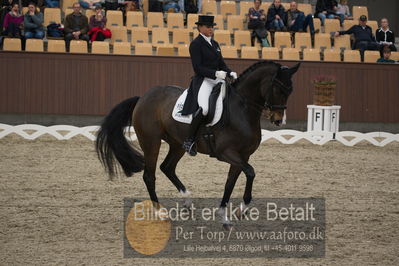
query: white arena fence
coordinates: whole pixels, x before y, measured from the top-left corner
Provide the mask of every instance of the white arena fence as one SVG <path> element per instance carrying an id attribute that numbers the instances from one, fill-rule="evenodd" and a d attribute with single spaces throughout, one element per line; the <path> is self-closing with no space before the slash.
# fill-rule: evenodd
<path id="1" fill-rule="evenodd" d="M 353 146 L 363 141 L 366 141 L 376 146 L 383 147 L 394 142 L 399 142 L 399 134 L 394 134 L 383 132 L 362 133 L 350 131 L 337 132 L 334 140 L 334 134 L 329 132 L 312 132 L 314 131 L 305 132 L 293 130 L 282 130 L 274 131 L 262 130 L 262 143 L 268 140 L 273 139 L 278 141 L 283 144 L 293 144 L 301 140 L 306 140 L 314 144 L 323 145 L 331 141 L 337 141 L 346 146 Z M 54 137 L 58 140 L 68 140 L 76 136 L 83 136 L 95 142 L 96 137 L 96 133 L 99 128 L 98 126 L 77 127 L 66 125 L 44 126 L 32 124 L 25 124 L 14 126 L 4 124 L 0 124 L 0 139 L 12 134 L 16 134 L 27 140 L 33 140 L 45 135 L 49 135 Z M 133 141 L 137 139 L 135 134 L 133 128 L 130 128 L 130 134 L 126 134 L 127 138 Z"/>

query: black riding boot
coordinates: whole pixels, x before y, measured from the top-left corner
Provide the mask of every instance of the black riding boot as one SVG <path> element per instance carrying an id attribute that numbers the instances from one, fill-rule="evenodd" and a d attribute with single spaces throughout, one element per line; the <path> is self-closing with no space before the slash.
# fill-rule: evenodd
<path id="1" fill-rule="evenodd" d="M 184 141 L 183 146 L 183 147 L 187 153 L 191 156 L 195 156 L 197 153 L 195 144 L 197 132 L 199 128 L 204 120 L 204 117 L 202 113 L 202 108 L 200 108 L 193 114 L 193 118 L 192 121 L 190 125 L 189 133 L 189 137 Z"/>

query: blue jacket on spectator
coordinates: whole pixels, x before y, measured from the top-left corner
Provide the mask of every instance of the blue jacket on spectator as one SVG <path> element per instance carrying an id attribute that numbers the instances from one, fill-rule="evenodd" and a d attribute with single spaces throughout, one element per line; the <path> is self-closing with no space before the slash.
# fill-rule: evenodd
<path id="1" fill-rule="evenodd" d="M 284 8 L 281 4 L 277 9 L 273 3 L 269 8 L 267 15 L 266 28 L 270 29 L 271 28 L 271 24 L 275 18 L 276 15 L 279 15 L 282 21 L 286 24 L 286 13 Z"/>
<path id="2" fill-rule="evenodd" d="M 354 48 L 355 46 L 356 48 L 356 44 L 361 41 L 374 42 L 376 42 L 375 38 L 372 32 L 372 28 L 371 27 L 366 25 L 364 28 L 360 25 L 353 25 L 349 30 L 345 31 L 339 31 L 340 36 L 341 35 L 348 34 L 354 34 L 355 38 Z"/>

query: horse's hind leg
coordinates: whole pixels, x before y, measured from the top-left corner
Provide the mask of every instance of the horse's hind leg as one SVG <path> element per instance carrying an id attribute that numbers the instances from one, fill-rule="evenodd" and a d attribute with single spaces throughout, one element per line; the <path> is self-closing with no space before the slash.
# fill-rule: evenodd
<path id="1" fill-rule="evenodd" d="M 144 170 L 143 179 L 146 185 L 149 194 L 151 199 L 154 203 L 158 203 L 158 200 L 155 189 L 155 184 L 156 176 L 155 178 L 156 164 L 157 160 L 161 143 L 161 139 L 146 139 L 145 141 L 141 141 L 139 135 L 138 137 L 139 141 L 144 154 L 144 158 L 145 166 Z"/>
<path id="2" fill-rule="evenodd" d="M 161 171 L 164 173 L 175 186 L 180 193 L 185 197 L 185 201 L 184 205 L 188 207 L 189 206 L 191 205 L 190 193 L 185 187 L 180 180 L 176 174 L 176 168 L 177 164 L 185 153 L 180 144 L 176 143 L 170 143 L 169 146 L 169 151 L 165 159 L 161 165 L 160 166 Z"/>

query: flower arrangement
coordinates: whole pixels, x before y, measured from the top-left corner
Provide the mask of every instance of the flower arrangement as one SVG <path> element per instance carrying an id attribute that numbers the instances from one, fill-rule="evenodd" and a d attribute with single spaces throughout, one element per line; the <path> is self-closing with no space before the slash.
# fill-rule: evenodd
<path id="1" fill-rule="evenodd" d="M 336 81 L 335 77 L 326 75 L 322 75 L 315 77 L 312 81 L 315 87 L 313 100 L 314 104 L 314 105 L 325 106 L 329 106 L 334 105 L 335 101 Z"/>
<path id="2" fill-rule="evenodd" d="M 325 85 L 332 84 L 336 84 L 336 78 L 332 76 L 324 75 L 318 75 L 320 76 L 316 76 L 312 81 L 313 84 L 318 84 Z"/>

